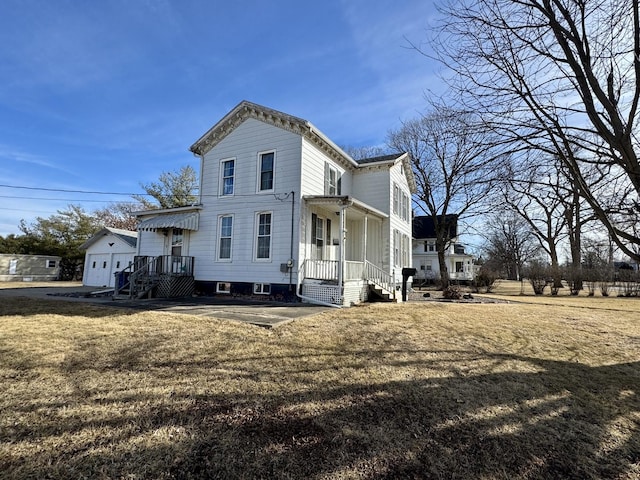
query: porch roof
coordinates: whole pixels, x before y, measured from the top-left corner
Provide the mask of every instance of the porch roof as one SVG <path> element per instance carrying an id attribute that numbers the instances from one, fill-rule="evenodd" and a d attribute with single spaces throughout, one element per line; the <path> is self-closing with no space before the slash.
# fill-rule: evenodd
<path id="1" fill-rule="evenodd" d="M 351 196 L 330 196 L 310 195 L 306 195 L 302 197 L 308 205 L 334 206 L 338 208 L 346 206 L 363 213 L 371 214 L 382 219 L 390 217 L 389 215 Z"/>
<path id="2" fill-rule="evenodd" d="M 199 223 L 199 212 L 190 212 L 184 213 L 159 215 L 142 221 L 138 225 L 138 230 L 147 231 L 168 228 L 178 228 L 188 230 L 197 231 Z"/>

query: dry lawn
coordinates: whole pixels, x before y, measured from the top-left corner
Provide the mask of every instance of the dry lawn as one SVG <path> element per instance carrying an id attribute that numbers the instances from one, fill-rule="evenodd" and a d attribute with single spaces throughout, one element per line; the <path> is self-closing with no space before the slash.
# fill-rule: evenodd
<path id="1" fill-rule="evenodd" d="M 373 479 L 417 478 L 452 479 L 640 478 L 640 301 L 609 298 L 605 306 L 595 299 L 581 298 L 581 305 L 407 303 L 403 305 L 377 304 L 330 312 L 269 330 L 234 322 L 155 312 L 143 313 L 62 301 L 37 302 L 17 299 L 0 299 L 0 477 L 7 479 L 40 478 L 93 478 L 162 479 L 166 478 Z"/>

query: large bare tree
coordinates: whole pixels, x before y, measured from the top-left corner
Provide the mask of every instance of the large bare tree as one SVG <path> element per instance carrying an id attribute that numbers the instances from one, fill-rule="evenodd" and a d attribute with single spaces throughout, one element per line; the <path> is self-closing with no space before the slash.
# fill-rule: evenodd
<path id="1" fill-rule="evenodd" d="M 488 128 L 512 143 L 514 150 L 536 148 L 560 159 L 570 175 L 575 191 L 586 200 L 597 219 L 605 226 L 613 240 L 624 253 L 637 260 L 640 238 L 634 228 L 640 216 L 640 172 L 637 119 L 640 96 L 640 24 L 638 0 L 452 0 L 442 10 L 447 13 L 436 40 L 437 54 L 456 74 L 452 84 L 466 108 L 476 112 L 484 119 Z"/>
<path id="2" fill-rule="evenodd" d="M 414 205 L 432 218 L 436 235 L 435 244 L 438 255 L 441 280 L 444 289 L 449 285 L 449 274 L 445 259 L 445 252 L 450 241 L 451 226 L 447 223 L 454 213 L 460 218 L 474 214 L 487 205 L 487 198 L 494 184 L 494 168 L 495 156 L 490 146 L 495 143 L 488 140 L 486 132 L 478 127 L 478 119 L 471 115 L 443 106 L 434 106 L 430 112 L 419 118 L 405 121 L 399 129 L 389 133 L 388 145 L 395 150 L 407 152 L 411 155 L 417 186 L 417 192 L 414 197 Z"/>

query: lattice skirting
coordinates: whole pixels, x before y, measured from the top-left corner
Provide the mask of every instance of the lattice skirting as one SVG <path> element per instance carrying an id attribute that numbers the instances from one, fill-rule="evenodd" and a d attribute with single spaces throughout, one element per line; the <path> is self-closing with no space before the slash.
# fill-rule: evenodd
<path id="1" fill-rule="evenodd" d="M 320 301 L 337 305 L 341 305 L 340 298 L 340 288 L 335 285 L 307 284 L 302 284 L 302 295 Z"/>
<path id="2" fill-rule="evenodd" d="M 194 291 L 194 277 L 190 276 L 163 276 L 160 280 L 157 286 L 155 296 L 159 298 L 168 298 L 189 297 L 193 295 Z"/>
<path id="3" fill-rule="evenodd" d="M 360 303 L 368 299 L 368 286 L 366 282 L 362 281 L 351 281 L 345 283 L 344 292 L 344 297 L 342 301 L 340 299 L 340 288 L 335 285 L 331 285 L 308 283 L 302 285 L 302 294 L 307 297 L 320 301 L 331 304 L 348 306 Z"/>

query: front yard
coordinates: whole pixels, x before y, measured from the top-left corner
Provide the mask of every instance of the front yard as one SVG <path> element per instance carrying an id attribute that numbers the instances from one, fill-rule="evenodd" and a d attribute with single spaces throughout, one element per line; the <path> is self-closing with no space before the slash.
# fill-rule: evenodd
<path id="1" fill-rule="evenodd" d="M 59 301 L 36 302 L 23 299 L 2 299 L 0 306 L 0 477 L 11 479 L 34 478 L 303 478 L 314 479 L 469 478 L 500 479 L 529 478 L 640 479 L 640 303 L 635 299 L 549 299 L 539 304 L 458 304 L 423 302 L 400 305 L 375 304 L 324 313 L 269 330 L 234 322 L 158 312 L 138 312 Z"/>

